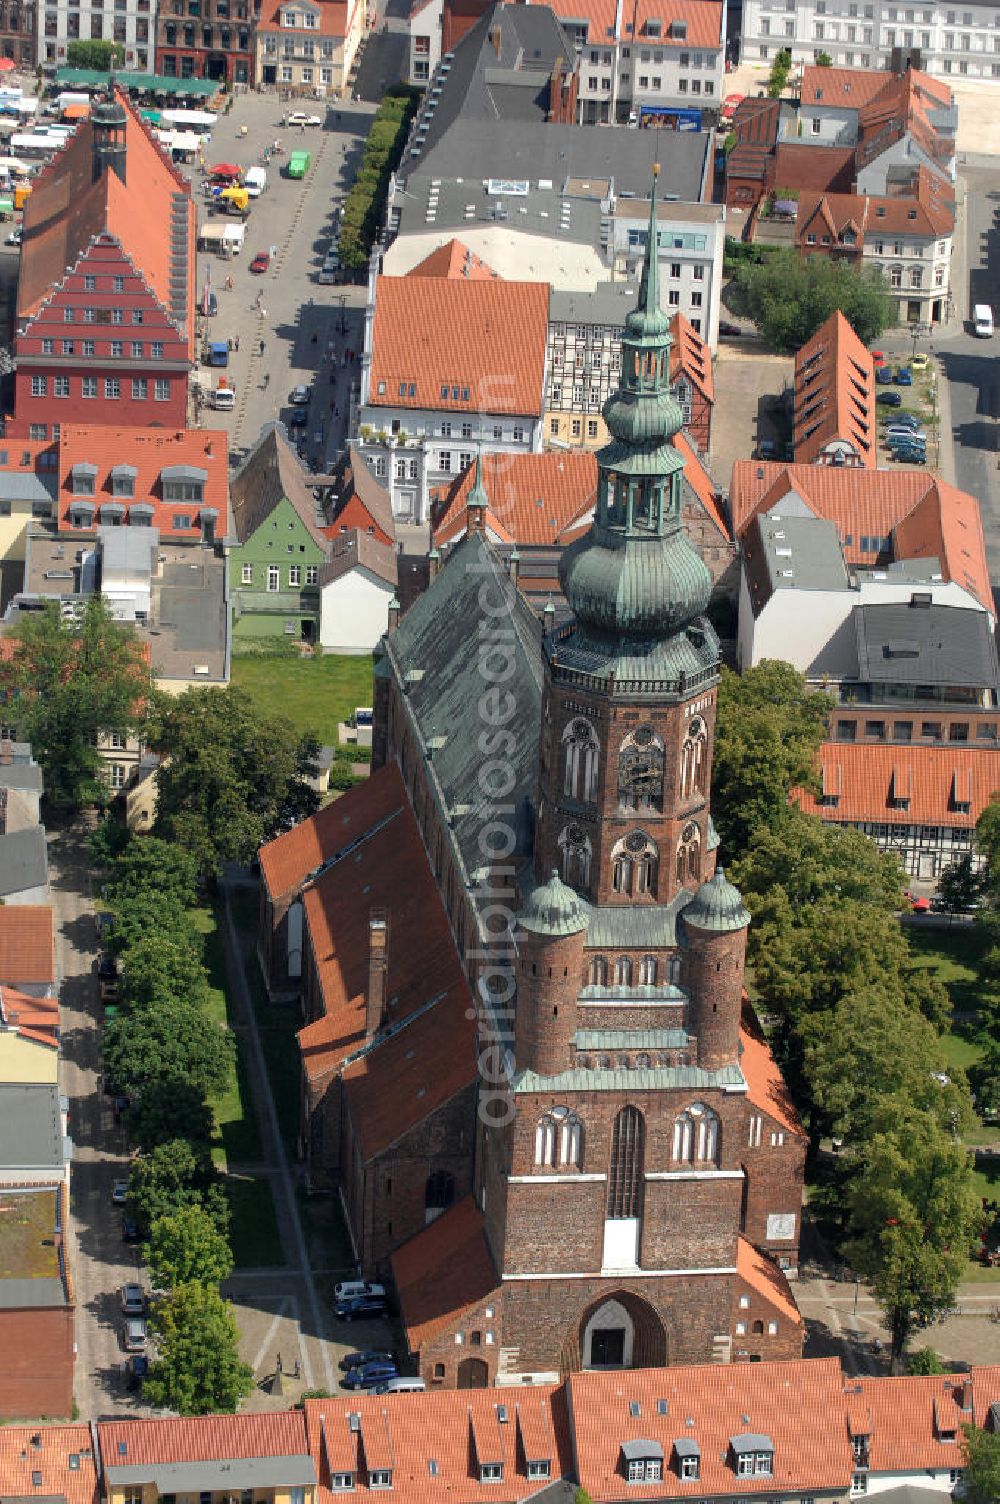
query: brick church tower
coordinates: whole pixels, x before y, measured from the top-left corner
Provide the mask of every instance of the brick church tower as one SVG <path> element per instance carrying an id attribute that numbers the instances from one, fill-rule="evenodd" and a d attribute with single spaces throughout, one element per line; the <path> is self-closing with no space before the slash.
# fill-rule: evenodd
<path id="1" fill-rule="evenodd" d="M 670 336 L 658 293 L 655 187 L 640 291 L 623 333 L 621 386 L 603 410 L 612 438 L 601 452 L 593 528 L 563 554 L 559 575 L 573 616 L 546 636 L 533 869 L 524 879 L 515 933 L 517 995 L 510 1079 L 512 1114 L 507 1126 L 480 1126 L 476 1195 L 501 1292 L 496 1381 L 540 1380 L 581 1367 L 629 1367 L 727 1358 L 731 1353 L 741 1235 L 757 1225 L 796 1231 L 800 1186 L 794 1176 L 779 1189 L 746 1152 L 760 1138 L 741 1062 L 743 967 L 749 914 L 717 865 L 709 799 L 719 663 L 718 639 L 704 615 L 712 580 L 680 523 L 681 456 L 671 442 L 683 419 L 668 389 Z"/>

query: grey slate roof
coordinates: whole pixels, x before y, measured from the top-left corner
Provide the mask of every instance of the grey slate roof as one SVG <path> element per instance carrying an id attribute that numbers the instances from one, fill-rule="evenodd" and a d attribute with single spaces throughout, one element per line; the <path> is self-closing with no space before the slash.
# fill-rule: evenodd
<path id="1" fill-rule="evenodd" d="M 48 1308 L 65 1306 L 67 1302 L 65 1289 L 62 1280 L 57 1276 L 34 1278 L 0 1278 L 0 1309 L 12 1310 L 36 1307 Z"/>
<path id="2" fill-rule="evenodd" d="M 33 471 L 3 470 L 0 474 L 0 500 L 8 501 L 23 500 L 45 502 L 51 502 L 53 498 L 50 492 Z"/>
<path id="3" fill-rule="evenodd" d="M 479 845 L 479 834 L 493 817 L 492 802 L 480 788 L 479 775 L 482 759 L 478 748 L 479 702 L 491 683 L 482 675 L 477 647 L 481 626 L 496 628 L 511 655 L 511 675 L 501 686 L 514 697 L 517 709 L 518 742 L 511 760 L 515 784 L 502 803 L 515 806 L 513 820 L 520 850 L 529 849 L 528 801 L 533 793 L 538 763 L 543 673 L 539 624 L 532 609 L 512 584 L 496 552 L 479 532 L 459 541 L 426 592 L 415 600 L 395 631 L 386 638 L 386 650 L 431 760 L 431 770 L 451 814 L 456 841 L 470 877 L 487 864 Z M 482 600 L 499 616 L 487 616 Z"/>
<path id="4" fill-rule="evenodd" d="M 554 64 L 560 58 L 571 68 L 575 49 L 549 7 L 497 3 L 487 10 L 456 46 L 449 70 L 437 73 L 431 87 L 442 86 L 432 111 L 429 96 L 424 105 L 429 126 L 423 149 L 430 150 L 459 119 L 463 130 L 470 121 L 518 120 L 539 126 L 545 124 L 548 96 L 548 80 Z"/>
<path id="5" fill-rule="evenodd" d="M 277 424 L 265 427 L 258 442 L 230 482 L 230 498 L 234 529 L 240 542 L 246 542 L 284 499 L 288 499 L 313 539 L 325 553 L 328 541 L 316 525 L 316 507 L 298 457 Z"/>
<path id="6" fill-rule="evenodd" d="M 12 833 L 0 835 L 0 898 L 11 896 L 27 890 L 45 886 L 48 881 L 47 852 L 44 826 L 35 826 Z"/>
<path id="7" fill-rule="evenodd" d="M 654 1067 L 633 1069 L 624 1067 L 570 1069 L 549 1077 L 527 1070 L 517 1073 L 514 1082 L 515 1092 L 527 1094 L 542 1091 L 595 1092 L 606 1091 L 632 1094 L 644 1091 L 731 1089 L 735 1091 L 746 1091 L 746 1081 L 738 1064 L 730 1064 L 717 1071 L 708 1071 L 696 1066 Z"/>
<path id="8" fill-rule="evenodd" d="M 320 588 L 335 581 L 359 567 L 372 573 L 385 584 L 394 589 L 398 582 L 396 552 L 393 546 L 384 544 L 374 537 L 358 529 L 352 529 L 334 539 L 330 561 L 321 567 L 318 578 Z"/>
<path id="9" fill-rule="evenodd" d="M 61 1176 L 64 1169 L 64 1141 L 61 1127 L 59 1091 L 57 1085 L 43 1084 L 0 1083 L 0 1179 L 4 1169 L 25 1168 Z"/>
<path id="10" fill-rule="evenodd" d="M 708 133 L 603 129 L 554 122 L 541 129 L 532 122 L 464 119 L 460 130 L 452 131 L 419 158 L 420 170 L 443 180 L 463 178 L 468 188 L 481 186 L 483 179 L 550 180 L 560 193 L 569 181 L 571 191 L 587 192 L 584 185 L 610 182 L 619 198 L 630 195 L 644 201 L 648 200 L 651 166 L 656 161 L 660 162 L 659 195 L 665 204 L 663 220 L 669 219 L 669 205 L 665 201 L 674 198 L 687 203 L 699 202 L 712 147 L 711 137 Z M 412 157 L 406 156 L 400 170 L 404 176 L 412 175 Z"/>
<path id="11" fill-rule="evenodd" d="M 626 316 L 635 306 L 639 286 L 634 282 L 607 282 L 599 284 L 593 291 L 563 290 L 552 288 L 550 292 L 549 313 L 550 323 L 562 322 L 576 324 L 607 325 L 620 328 L 624 323 Z"/>
<path id="12" fill-rule="evenodd" d="M 912 602 L 854 607 L 853 617 L 858 660 L 857 675 L 859 682 L 896 682 L 950 686 L 998 687 L 998 667 L 996 645 L 987 614 L 981 611 L 954 606 L 916 604 Z"/>
<path id="13" fill-rule="evenodd" d="M 314 1485 L 317 1481 L 315 1465 L 308 1454 L 275 1457 L 243 1458 L 188 1462 L 162 1462 L 119 1465 L 105 1462 L 105 1471 L 109 1484 L 116 1487 L 134 1487 L 153 1481 L 159 1494 L 199 1494 L 204 1491 L 223 1492 Z"/>
<path id="14" fill-rule="evenodd" d="M 159 535 L 158 528 L 131 525 L 127 527 L 101 526 L 97 529 L 103 569 L 129 572 L 138 577 L 143 576 L 148 578 L 155 569 Z"/>

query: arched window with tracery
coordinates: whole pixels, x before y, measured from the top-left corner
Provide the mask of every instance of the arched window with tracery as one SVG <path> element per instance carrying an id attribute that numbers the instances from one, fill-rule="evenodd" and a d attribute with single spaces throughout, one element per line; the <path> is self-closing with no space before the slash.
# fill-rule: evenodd
<path id="1" fill-rule="evenodd" d="M 567 884 L 577 887 L 585 887 L 589 884 L 592 854 L 591 842 L 582 826 L 572 822 L 561 831 L 558 840 L 561 876 Z"/>
<path id="2" fill-rule="evenodd" d="M 644 1120 L 638 1109 L 631 1105 L 621 1108 L 615 1119 L 608 1182 L 607 1216 L 612 1219 L 637 1218 L 641 1213 L 644 1143 Z"/>
<path id="3" fill-rule="evenodd" d="M 612 851 L 614 891 L 630 895 L 641 893 L 656 894 L 658 874 L 658 852 L 655 843 L 641 830 L 631 832 L 617 843 Z"/>
<path id="4" fill-rule="evenodd" d="M 577 717 L 568 723 L 563 732 L 562 741 L 564 765 L 563 792 L 568 797 L 585 802 L 595 802 L 597 795 L 599 764 L 599 745 L 596 733 L 591 723 L 585 717 Z"/>
<path id="5" fill-rule="evenodd" d="M 676 878 L 680 882 L 699 878 L 701 866 L 701 835 L 699 827 L 692 820 L 684 828 L 677 848 L 676 863 Z"/>
<path id="6" fill-rule="evenodd" d="M 696 1102 L 678 1115 L 674 1122 L 673 1143 L 673 1158 L 676 1163 L 717 1163 L 719 1144 L 719 1121 L 714 1111 L 703 1103 Z"/>
<path id="7" fill-rule="evenodd" d="M 633 971 L 631 959 L 627 956 L 620 956 L 616 962 L 615 975 L 615 981 L 618 986 L 631 986 Z"/>
<path id="8" fill-rule="evenodd" d="M 551 1168 L 557 1165 L 579 1167 L 581 1162 L 582 1142 L 582 1125 L 578 1116 L 565 1106 L 555 1106 L 542 1115 L 536 1127 L 535 1148 L 535 1164 Z"/>
<path id="9" fill-rule="evenodd" d="M 681 970 L 681 960 L 679 956 L 674 955 L 669 958 L 668 965 L 668 984 L 676 985 L 680 982 Z"/>
<path id="10" fill-rule="evenodd" d="M 681 759 L 680 794 L 682 799 L 705 793 L 705 770 L 707 761 L 708 739 L 707 727 L 701 717 L 695 717 L 691 721 L 682 746 Z"/>
<path id="11" fill-rule="evenodd" d="M 620 748 L 618 770 L 618 794 L 620 806 L 630 810 L 662 810 L 665 756 L 663 742 L 651 726 L 639 726 L 625 737 Z"/>
<path id="12" fill-rule="evenodd" d="M 589 965 L 588 978 L 589 984 L 593 986 L 606 986 L 608 981 L 608 962 L 603 956 L 596 956 L 591 958 Z"/>
<path id="13" fill-rule="evenodd" d="M 639 979 L 641 985 L 655 985 L 657 981 L 658 970 L 657 959 L 653 956 L 646 956 L 641 959 Z"/>

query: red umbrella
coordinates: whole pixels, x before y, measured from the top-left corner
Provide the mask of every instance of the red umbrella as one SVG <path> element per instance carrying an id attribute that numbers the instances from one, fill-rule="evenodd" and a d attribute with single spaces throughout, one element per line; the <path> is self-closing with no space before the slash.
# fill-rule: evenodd
<path id="1" fill-rule="evenodd" d="M 211 167 L 209 171 L 209 176 L 214 178 L 219 177 L 231 178 L 240 177 L 241 169 L 239 165 L 222 163 Z"/>
<path id="2" fill-rule="evenodd" d="M 8 57 L 0 57 L 0 72 L 7 72 L 15 70 L 16 65 L 14 60 Z"/>

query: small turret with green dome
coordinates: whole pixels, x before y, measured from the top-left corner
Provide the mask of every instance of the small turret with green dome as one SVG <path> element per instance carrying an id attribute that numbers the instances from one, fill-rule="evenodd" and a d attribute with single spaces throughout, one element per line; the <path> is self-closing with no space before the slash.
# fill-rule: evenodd
<path id="1" fill-rule="evenodd" d="M 671 441 L 683 425 L 682 413 L 669 391 L 670 323 L 659 301 L 656 179 L 658 168 L 654 168 L 646 249 L 637 302 L 626 318 L 621 345 L 621 382 L 602 410 L 612 438 L 597 454 L 599 474 L 596 511 L 591 531 L 563 552 L 559 578 L 576 620 L 576 629 L 556 646 L 557 661 L 595 673 L 611 673 L 631 679 L 682 680 L 711 671 L 718 661 L 718 640 L 702 616 L 713 584 L 708 570 L 684 530 L 681 518 L 681 485 L 685 461 Z"/>

